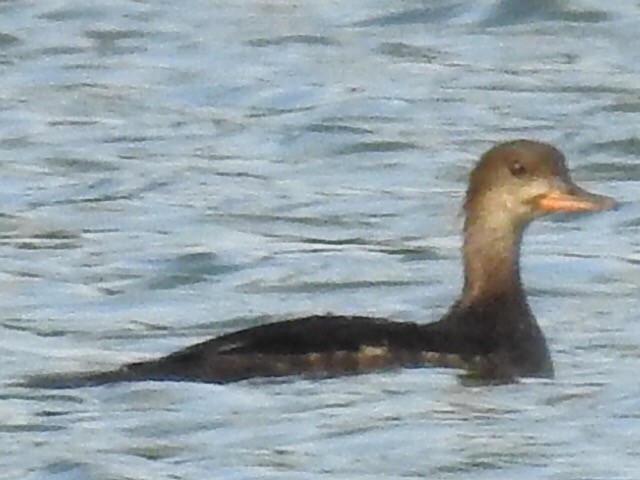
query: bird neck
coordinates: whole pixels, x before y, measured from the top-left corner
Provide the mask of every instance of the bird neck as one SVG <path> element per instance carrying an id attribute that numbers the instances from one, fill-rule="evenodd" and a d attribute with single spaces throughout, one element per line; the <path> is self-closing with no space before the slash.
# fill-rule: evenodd
<path id="1" fill-rule="evenodd" d="M 520 277 L 519 259 L 520 255 L 520 247 L 524 226 L 516 223 L 509 217 L 499 212 L 482 210 L 478 212 L 468 212 L 465 220 L 463 253 L 465 274 L 462 300 L 464 304 L 479 302 L 485 299 L 503 298 L 507 300 L 526 304 L 526 300 Z"/>

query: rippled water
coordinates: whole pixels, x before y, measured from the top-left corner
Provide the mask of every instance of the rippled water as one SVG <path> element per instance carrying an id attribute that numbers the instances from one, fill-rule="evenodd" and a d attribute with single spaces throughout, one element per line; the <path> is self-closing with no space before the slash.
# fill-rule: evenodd
<path id="1" fill-rule="evenodd" d="M 270 478 L 633 479 L 640 475 L 640 324 L 638 316 L 640 207 L 636 199 L 640 181 L 640 59 L 638 2 L 487 0 L 312 2 L 251 0 L 239 2 L 0 2 L 0 269 L 2 384 L 0 395 L 0 477 L 22 479 Z M 16 388 L 9 383 L 31 373 L 114 367 L 123 362 L 163 354 L 230 329 L 313 312 L 363 313 L 424 322 L 437 318 L 456 295 L 461 276 L 458 260 L 461 193 L 472 161 L 493 142 L 518 137 L 539 138 L 564 149 L 580 183 L 626 202 L 617 211 L 588 217 L 546 219 L 531 228 L 524 249 L 524 274 L 533 306 L 551 344 L 558 378 L 491 388 L 464 388 L 450 370 L 418 369 L 320 381 L 251 381 L 228 385 L 140 383 L 56 392 Z"/>

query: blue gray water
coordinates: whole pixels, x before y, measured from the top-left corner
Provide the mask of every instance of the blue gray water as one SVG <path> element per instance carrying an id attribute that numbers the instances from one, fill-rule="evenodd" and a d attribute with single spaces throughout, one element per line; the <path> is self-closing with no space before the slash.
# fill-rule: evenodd
<path id="1" fill-rule="evenodd" d="M 637 201 L 640 184 L 640 5 L 636 2 L 491 0 L 355 1 L 310 2 L 253 0 L 210 1 L 0 2 L 0 318 L 0 479 L 345 479 L 414 478 L 463 479 L 637 479 L 640 475 L 640 206 Z M 459 292 L 460 205 L 465 179 L 475 158 L 494 142 L 519 137 L 538 138 L 564 149 L 577 182 L 625 202 L 618 211 L 589 216 L 545 219 L 530 228 L 523 250 L 523 272 L 533 307 L 549 339 L 558 378 L 491 388 L 462 387 L 454 372 L 436 369 L 409 370 L 321 381 L 250 381 L 229 385 L 140 383 L 54 392 L 13 387 L 10 382 L 32 373 L 111 368 L 123 362 L 153 357 L 236 328 L 313 312 L 362 313 L 420 322 L 436 319 Z"/>

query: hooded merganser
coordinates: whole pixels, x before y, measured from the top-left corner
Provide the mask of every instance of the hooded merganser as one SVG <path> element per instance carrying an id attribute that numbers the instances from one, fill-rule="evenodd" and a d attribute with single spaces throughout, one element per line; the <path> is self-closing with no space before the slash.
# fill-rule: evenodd
<path id="1" fill-rule="evenodd" d="M 225 334 L 157 359 L 125 365 L 114 371 L 41 376 L 28 380 L 29 385 L 61 388 L 103 384 L 112 382 L 153 380 L 214 382 L 221 383 L 256 377 L 279 377 L 288 375 L 329 376 L 367 372 L 384 368 L 435 365 L 460 368 L 486 379 L 511 379 L 521 376 L 553 377 L 554 369 L 545 338 L 528 304 L 520 277 L 519 260 L 522 235 L 527 225 L 535 218 L 557 211 L 593 211 L 611 208 L 615 203 L 613 199 L 585 191 L 572 182 L 562 153 L 551 145 L 529 140 L 516 140 L 494 146 L 483 155 L 471 173 L 464 208 L 464 285 L 460 297 L 440 320 L 427 325 L 361 316 L 316 315 L 257 326 Z"/>

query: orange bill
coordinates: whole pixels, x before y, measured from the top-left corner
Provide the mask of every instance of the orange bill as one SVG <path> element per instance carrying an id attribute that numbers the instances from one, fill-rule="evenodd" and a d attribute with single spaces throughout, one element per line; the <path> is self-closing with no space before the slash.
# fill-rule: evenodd
<path id="1" fill-rule="evenodd" d="M 541 195 L 537 198 L 537 207 L 546 212 L 567 211 L 592 211 L 608 209 L 614 206 L 615 201 L 608 197 L 589 193 L 580 189 L 575 193 L 567 193 L 559 191 L 554 191 L 547 194 Z"/>

